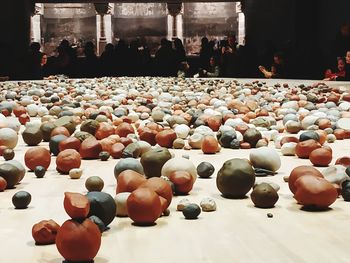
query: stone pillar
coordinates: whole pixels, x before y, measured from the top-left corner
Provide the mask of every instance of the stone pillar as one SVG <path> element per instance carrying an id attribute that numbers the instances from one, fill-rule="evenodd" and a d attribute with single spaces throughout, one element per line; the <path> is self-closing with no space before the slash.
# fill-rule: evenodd
<path id="1" fill-rule="evenodd" d="M 237 2 L 236 5 L 236 12 L 238 15 L 238 33 L 237 38 L 239 46 L 240 45 L 244 45 L 245 35 L 245 16 L 243 12 L 242 2 Z"/>
<path id="2" fill-rule="evenodd" d="M 33 10 L 34 12 L 31 17 L 31 42 L 35 42 L 42 43 L 41 38 L 41 17 L 43 14 L 43 4 L 35 4 L 34 10 Z"/>
<path id="3" fill-rule="evenodd" d="M 94 3 L 97 14 L 97 40 L 98 38 L 97 51 L 100 56 L 104 50 L 107 43 L 106 35 L 105 22 L 105 16 L 109 14 L 110 12 L 110 7 L 108 3 Z"/>
<path id="4" fill-rule="evenodd" d="M 179 36 L 179 30 L 181 34 L 180 38 L 181 36 L 182 38 L 182 17 L 181 13 L 182 7 L 182 3 L 180 2 L 178 3 L 167 3 L 167 6 L 168 12 L 171 17 L 171 19 L 168 18 L 168 21 L 172 22 L 171 27 L 171 32 L 170 36 L 172 39 L 180 37 Z M 178 17 L 180 14 L 181 18 Z M 168 28 L 170 28 L 169 25 Z M 181 28 L 181 29 L 179 28 L 180 26 Z"/>

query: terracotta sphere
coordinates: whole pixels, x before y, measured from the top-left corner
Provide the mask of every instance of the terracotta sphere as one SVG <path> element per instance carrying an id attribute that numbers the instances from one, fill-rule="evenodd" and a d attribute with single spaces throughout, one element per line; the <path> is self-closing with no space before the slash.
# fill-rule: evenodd
<path id="1" fill-rule="evenodd" d="M 64 174 L 68 174 L 70 170 L 76 168 L 80 168 L 81 163 L 81 159 L 80 155 L 76 150 L 72 149 L 67 149 L 59 153 L 56 159 L 56 163 L 57 167 L 56 166 L 57 171 L 58 171 Z"/>
<path id="2" fill-rule="evenodd" d="M 70 134 L 68 129 L 66 127 L 62 126 L 58 127 L 57 127 L 52 130 L 50 136 L 52 137 L 58 135 L 65 135 L 66 137 L 70 137 L 71 134 Z"/>
<path id="3" fill-rule="evenodd" d="M 174 184 L 176 194 L 184 195 L 189 193 L 192 190 L 194 182 L 193 181 L 193 177 L 188 172 L 184 171 L 175 171 L 171 173 L 169 177 L 170 181 Z"/>
<path id="4" fill-rule="evenodd" d="M 212 136 L 205 136 L 202 142 L 201 148 L 204 154 L 215 154 L 217 152 L 218 148 L 218 142 L 216 138 Z"/>
<path id="5" fill-rule="evenodd" d="M 122 155 L 125 148 L 124 144 L 120 143 L 116 143 L 112 145 L 110 153 L 111 155 L 114 159 L 118 159 L 122 158 Z"/>
<path id="6" fill-rule="evenodd" d="M 170 130 L 165 130 L 158 133 L 155 138 L 159 146 L 167 148 L 172 148 L 173 143 L 177 136 L 175 132 L 176 131 Z"/>
<path id="7" fill-rule="evenodd" d="M 43 147 L 35 147 L 26 151 L 24 158 L 25 162 L 25 164 L 30 170 L 34 171 L 34 170 L 37 166 L 41 166 L 45 168 L 46 171 L 50 165 L 51 161 L 51 156 L 50 151 Z"/>
<path id="8" fill-rule="evenodd" d="M 295 183 L 298 178 L 305 175 L 310 175 L 323 178 L 323 176 L 321 172 L 315 168 L 311 166 L 298 166 L 291 171 L 288 182 L 289 188 L 294 195 L 296 191 Z"/>
<path id="9" fill-rule="evenodd" d="M 142 185 L 142 184 L 146 182 L 147 180 L 144 176 L 132 170 L 126 170 L 124 171 L 123 171 L 118 175 L 117 182 L 116 194 L 123 192 L 132 192 Z"/>
<path id="10" fill-rule="evenodd" d="M 119 135 L 121 137 L 127 137 L 128 134 L 133 134 L 135 133 L 134 129 L 131 124 L 124 122 L 120 124 L 119 124 L 115 130 L 115 134 Z"/>
<path id="11" fill-rule="evenodd" d="M 89 219 L 86 219 L 81 223 L 74 220 L 69 220 L 64 223 L 59 229 L 57 233 L 56 240 L 56 246 L 60 254 L 68 261 L 75 262 L 88 261 L 92 261 L 97 254 L 101 244 L 101 233 L 97 225 Z"/>
<path id="12" fill-rule="evenodd" d="M 162 209 L 160 198 L 156 192 L 148 188 L 138 188 L 137 190 L 133 191 L 130 195 L 127 200 L 127 209 L 129 217 L 138 225 L 152 225 L 161 215 L 163 210 Z"/>
<path id="13" fill-rule="evenodd" d="M 154 191 L 159 195 L 162 207 L 162 211 L 164 211 L 168 208 L 171 203 L 173 195 L 171 185 L 163 179 L 156 177 L 154 177 L 149 179 L 140 186 L 142 188 L 148 188 Z"/>
<path id="14" fill-rule="evenodd" d="M 36 245 L 43 245 L 54 244 L 56 240 L 56 236 L 58 231 L 60 227 L 55 221 L 51 220 L 43 220 L 33 225 L 32 230 L 32 236 L 35 241 Z"/>
<path id="15" fill-rule="evenodd" d="M 316 150 L 312 151 L 309 157 L 310 160 L 313 165 L 322 167 L 327 166 L 331 163 L 332 159 L 332 152 L 328 150 L 323 148 L 318 148 L 320 149 L 314 149 Z"/>
<path id="16" fill-rule="evenodd" d="M 327 208 L 336 201 L 338 196 L 338 192 L 336 188 L 329 182 L 326 179 L 308 175 L 306 175 L 299 178 L 295 183 L 296 189 L 295 198 L 299 204 L 303 205 L 306 209 L 313 209 L 322 210 Z"/>
<path id="17" fill-rule="evenodd" d="M 59 150 L 60 152 L 65 150 L 68 149 L 73 149 L 77 151 L 79 151 L 81 145 L 81 141 L 78 139 L 74 137 L 69 137 L 65 139 L 64 140 L 59 142 Z"/>
<path id="18" fill-rule="evenodd" d="M 335 135 L 337 140 L 341 140 L 345 139 L 345 130 L 341 129 L 337 129 L 335 130 L 334 130 L 333 134 Z"/>
<path id="19" fill-rule="evenodd" d="M 77 193 L 65 192 L 64 204 L 64 208 L 68 215 L 73 219 L 77 219 L 86 218 L 89 213 L 90 208 L 90 204 L 88 198 L 85 196 L 81 194 Z"/>
<path id="20" fill-rule="evenodd" d="M 100 143 L 93 137 L 89 137 L 83 141 L 80 147 L 79 152 L 81 156 L 82 159 L 97 159 L 99 158 L 99 154 L 102 150 L 102 147 Z"/>
<path id="21" fill-rule="evenodd" d="M 312 151 L 316 149 L 321 148 L 321 144 L 318 142 L 314 140 L 310 139 L 302 142 L 297 143 L 295 150 L 296 154 L 299 158 L 303 158 L 305 159 L 309 158 L 310 155 Z"/>

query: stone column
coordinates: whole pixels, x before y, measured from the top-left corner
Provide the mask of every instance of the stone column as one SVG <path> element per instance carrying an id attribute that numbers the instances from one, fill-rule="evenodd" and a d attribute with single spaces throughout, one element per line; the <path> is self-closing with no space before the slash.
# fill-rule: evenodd
<path id="1" fill-rule="evenodd" d="M 240 45 L 244 45 L 245 37 L 245 15 L 243 11 L 244 6 L 241 5 L 243 5 L 242 2 L 237 2 L 236 5 L 236 12 L 238 15 L 238 33 L 237 38 L 239 46 Z"/>
<path id="2" fill-rule="evenodd" d="M 180 15 L 182 8 L 182 3 L 180 2 L 177 3 L 167 3 L 167 6 L 168 12 L 171 17 L 172 18 L 167 20 L 171 22 L 172 22 L 171 27 L 171 34 L 169 34 L 172 39 L 180 37 L 179 36 L 179 26 L 183 27 L 182 26 L 182 21 L 181 17 L 179 20 L 178 15 Z M 182 29 L 181 32 L 182 34 Z"/>
<path id="3" fill-rule="evenodd" d="M 100 56 L 104 50 L 107 43 L 105 25 L 105 16 L 110 13 L 110 7 L 108 3 L 94 3 L 97 14 L 97 27 L 99 24 L 99 27 L 97 29 L 98 38 L 97 51 Z"/>
<path id="4" fill-rule="evenodd" d="M 35 4 L 33 12 L 31 18 L 31 42 L 36 42 L 41 43 L 41 17 L 43 14 L 43 4 Z"/>

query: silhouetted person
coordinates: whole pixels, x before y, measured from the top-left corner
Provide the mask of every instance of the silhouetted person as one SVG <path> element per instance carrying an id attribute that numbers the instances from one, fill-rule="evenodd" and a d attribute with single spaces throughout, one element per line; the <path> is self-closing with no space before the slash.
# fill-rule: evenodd
<path id="1" fill-rule="evenodd" d="M 221 51 L 223 76 L 226 77 L 237 77 L 239 74 L 239 59 L 237 51 L 237 46 L 236 39 L 235 35 L 230 35 L 227 40 L 227 41 L 226 45 L 222 47 Z"/>
<path id="2" fill-rule="evenodd" d="M 199 77 L 203 77 L 216 78 L 220 76 L 220 68 L 218 64 L 217 59 L 216 57 L 212 56 L 209 61 L 209 68 L 207 69 L 201 69 L 199 72 Z"/>
<path id="3" fill-rule="evenodd" d="M 345 77 L 337 77 L 336 80 L 339 81 L 350 81 L 350 48 L 346 53 L 345 60 L 346 64 L 345 65 Z"/>
<path id="4" fill-rule="evenodd" d="M 174 67 L 174 58 L 173 60 L 174 54 L 171 46 L 171 42 L 164 38 L 162 39 L 161 40 L 161 45 L 155 55 L 156 71 L 157 72 L 159 76 L 168 77 L 166 76 L 171 76 L 173 75 Z"/>
<path id="5" fill-rule="evenodd" d="M 93 78 L 98 76 L 99 74 L 99 62 L 97 57 L 95 53 L 95 47 L 93 43 L 91 42 L 87 42 L 85 45 L 85 49 L 84 51 L 85 55 L 84 72 L 85 77 L 89 78 Z"/>
<path id="6" fill-rule="evenodd" d="M 213 41 L 209 42 L 208 39 L 209 38 L 203 37 L 201 40 L 200 58 L 200 68 L 207 70 L 210 66 L 210 58 L 213 54 L 213 48 L 215 43 Z"/>
<path id="7" fill-rule="evenodd" d="M 188 61 L 185 61 L 181 62 L 179 66 L 179 70 L 177 72 L 177 77 L 182 78 L 187 78 L 192 77 L 190 71 L 190 67 L 188 63 L 186 62 Z"/>
<path id="8" fill-rule="evenodd" d="M 128 47 L 127 43 L 125 41 L 121 39 L 115 47 L 115 61 L 116 75 L 119 76 L 125 76 L 128 74 L 130 66 L 129 65 L 130 61 L 128 61 L 129 50 Z"/>
<path id="9" fill-rule="evenodd" d="M 27 71 L 28 69 L 27 79 L 31 79 L 35 80 L 44 78 L 42 76 L 41 59 L 43 54 L 40 51 L 41 46 L 40 43 L 34 42 L 30 44 L 30 46 L 27 59 Z"/>
<path id="10" fill-rule="evenodd" d="M 114 52 L 114 48 L 113 44 L 110 43 L 106 45 L 105 48 L 104 52 L 101 54 L 100 58 L 101 76 L 113 76 L 114 74 L 114 58 L 115 60 Z"/>
<path id="11" fill-rule="evenodd" d="M 342 24 L 339 31 L 336 37 L 335 44 L 335 56 L 338 57 L 342 57 L 349 49 L 350 51 L 350 21 L 346 23 Z"/>
<path id="12" fill-rule="evenodd" d="M 186 54 L 182 41 L 178 38 L 177 37 L 174 41 L 174 55 L 175 63 L 178 65 L 182 62 L 186 60 Z"/>
<path id="13" fill-rule="evenodd" d="M 275 53 L 273 57 L 273 62 L 271 66 L 271 70 L 270 71 L 268 70 L 263 66 L 259 66 L 259 69 L 263 74 L 265 78 L 285 78 L 285 61 L 282 53 Z"/>

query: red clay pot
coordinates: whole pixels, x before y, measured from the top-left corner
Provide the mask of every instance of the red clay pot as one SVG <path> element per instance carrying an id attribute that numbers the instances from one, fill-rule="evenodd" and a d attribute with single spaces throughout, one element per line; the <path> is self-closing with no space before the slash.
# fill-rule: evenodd
<path id="1" fill-rule="evenodd" d="M 138 225 L 152 225 L 159 218 L 162 213 L 162 208 L 160 198 L 156 192 L 148 188 L 138 188 L 137 190 L 133 191 L 130 195 L 127 200 L 127 209 L 129 217 Z"/>
<path id="2" fill-rule="evenodd" d="M 326 179 L 318 177 L 306 175 L 299 178 L 295 183 L 296 189 L 295 198 L 299 203 L 307 208 L 320 209 L 327 209 L 330 205 L 334 203 L 338 196 L 337 189 L 329 182 Z"/>
<path id="3" fill-rule="evenodd" d="M 56 246 L 59 252 L 66 260 L 71 262 L 92 261 L 97 254 L 101 244 L 101 233 L 99 229 L 96 224 L 89 219 L 85 219 L 82 223 L 80 223 L 74 220 L 69 220 L 64 223 L 59 229 L 56 238 Z"/>
<path id="4" fill-rule="evenodd" d="M 90 208 L 90 204 L 88 198 L 85 196 L 81 194 L 77 193 L 65 192 L 64 204 L 64 208 L 68 215 L 73 219 L 78 219 L 85 218 L 88 216 Z"/>
<path id="5" fill-rule="evenodd" d="M 79 151 L 81 145 L 81 141 L 78 139 L 74 137 L 69 137 L 63 140 L 64 141 L 59 142 L 59 150 L 60 152 L 65 150 L 68 149 L 73 149 L 77 151 Z"/>
<path id="6" fill-rule="evenodd" d="M 205 136 L 202 142 L 201 148 L 204 154 L 215 154 L 217 152 L 218 148 L 218 142 L 216 138 L 212 136 Z"/>
<path id="7" fill-rule="evenodd" d="M 25 162 L 25 164 L 30 170 L 34 170 L 37 166 L 41 166 L 45 168 L 47 170 L 51 162 L 51 156 L 50 152 L 46 148 L 40 147 L 35 147 L 26 151 L 24 158 Z"/>
<path id="8" fill-rule="evenodd" d="M 33 225 L 32 230 L 32 236 L 36 243 L 36 245 L 43 245 L 54 244 L 55 242 L 57 233 L 60 227 L 55 221 L 51 220 L 43 220 L 38 223 Z"/>
<path id="9" fill-rule="evenodd" d="M 149 179 L 139 187 L 144 188 L 148 188 L 156 192 L 161 198 L 162 207 L 162 211 L 165 211 L 169 206 L 172 200 L 173 194 L 172 195 L 172 190 L 170 184 L 168 183 L 163 179 L 156 177 L 154 177 Z"/>
<path id="10" fill-rule="evenodd" d="M 69 173 L 70 170 L 74 168 L 79 168 L 81 164 L 81 159 L 80 155 L 76 150 L 72 149 L 67 149 L 59 153 L 56 159 L 56 169 L 61 173 L 65 174 Z"/>
<path id="11" fill-rule="evenodd" d="M 300 178 L 301 176 L 310 175 L 317 177 L 323 178 L 323 176 L 321 172 L 315 168 L 311 166 L 298 166 L 291 171 L 288 182 L 289 188 L 294 195 L 296 191 L 296 189 L 295 184 L 296 180 Z"/>
<path id="12" fill-rule="evenodd" d="M 327 149 L 323 148 L 319 148 L 311 152 L 310 156 L 309 157 L 310 160 L 313 165 L 323 167 L 327 166 L 331 163 L 332 159 L 332 152 Z"/>
<path id="13" fill-rule="evenodd" d="M 194 184 L 192 175 L 185 171 L 176 171 L 172 173 L 171 173 L 169 177 L 170 181 L 174 184 L 176 193 L 182 195 L 188 194 L 192 189 Z"/>
<path id="14" fill-rule="evenodd" d="M 155 138 L 159 146 L 167 148 L 172 148 L 173 143 L 177 136 L 175 132 L 176 131 L 170 130 L 165 130 L 158 133 Z"/>
<path id="15" fill-rule="evenodd" d="M 93 137 L 89 137 L 83 141 L 80 147 L 79 152 L 81 156 L 81 158 L 86 159 L 97 159 L 99 158 L 99 154 L 102 150 L 102 147 L 100 143 Z"/>
<path id="16" fill-rule="evenodd" d="M 302 142 L 297 143 L 295 150 L 296 154 L 299 158 L 308 159 L 312 151 L 316 149 L 321 148 L 321 144 L 318 142 L 314 140 L 310 139 Z"/>
<path id="17" fill-rule="evenodd" d="M 125 170 L 118 175 L 117 183 L 116 194 L 123 192 L 132 192 L 142 185 L 142 184 L 146 182 L 147 180 L 144 176 L 132 170 Z"/>

